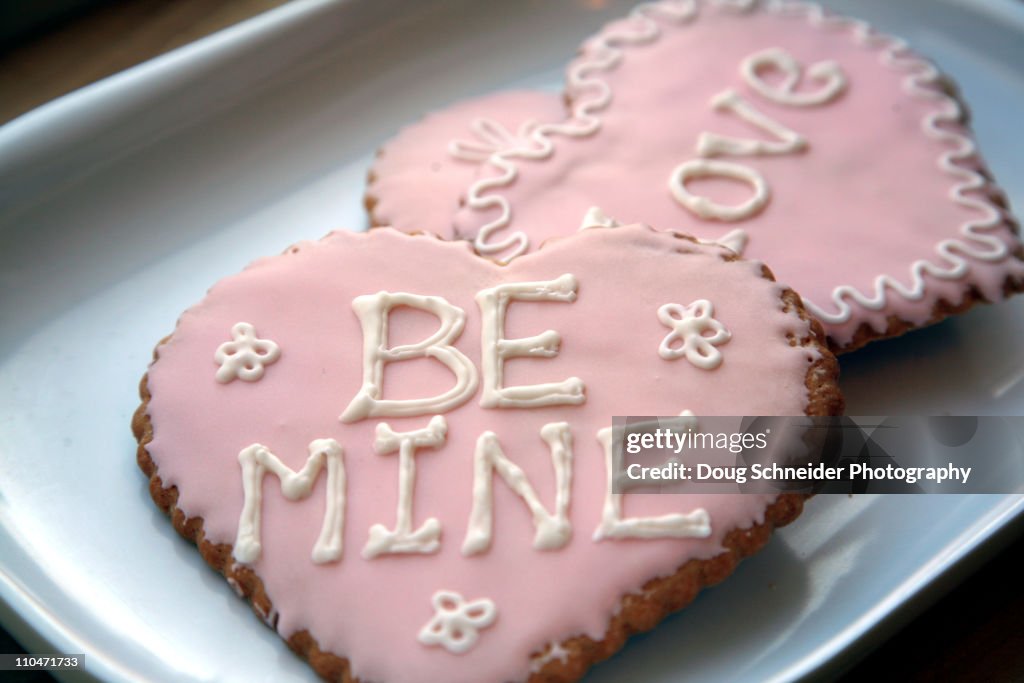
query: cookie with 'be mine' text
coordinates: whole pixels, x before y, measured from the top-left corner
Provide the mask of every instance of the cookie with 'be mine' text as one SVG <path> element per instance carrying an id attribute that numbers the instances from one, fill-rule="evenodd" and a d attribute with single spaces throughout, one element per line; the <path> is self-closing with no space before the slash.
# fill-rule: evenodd
<path id="1" fill-rule="evenodd" d="M 381 229 L 362 234 L 339 232 L 262 260 L 215 285 L 156 348 L 133 425 L 152 497 L 204 557 L 321 676 L 332 681 L 435 682 L 573 681 L 628 638 L 688 603 L 702 587 L 720 581 L 802 510 L 803 496 L 790 493 L 639 495 L 614 490 L 610 420 L 617 415 L 821 415 L 841 411 L 836 361 L 794 292 L 774 281 L 764 265 L 739 259 L 725 248 L 636 225 L 587 231 L 557 240 L 504 266 L 475 255 L 469 244 Z"/>

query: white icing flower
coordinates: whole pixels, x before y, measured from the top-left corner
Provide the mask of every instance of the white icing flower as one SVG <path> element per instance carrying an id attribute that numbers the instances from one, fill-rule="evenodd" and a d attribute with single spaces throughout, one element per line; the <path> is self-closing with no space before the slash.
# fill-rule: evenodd
<path id="1" fill-rule="evenodd" d="M 697 367 L 708 370 L 718 367 L 722 361 L 722 354 L 715 346 L 728 342 L 731 338 L 731 333 L 718 321 L 713 318 L 713 305 L 709 300 L 699 299 L 685 307 L 675 303 L 666 304 L 660 307 L 657 314 L 660 321 L 672 330 L 662 341 L 659 347 L 659 355 L 666 360 L 673 360 L 683 356 Z"/>
<path id="2" fill-rule="evenodd" d="M 257 338 L 253 324 L 238 322 L 231 329 L 233 340 L 220 345 L 215 352 L 214 359 L 220 366 L 215 375 L 217 382 L 228 383 L 236 379 L 251 382 L 257 381 L 263 376 L 266 366 L 276 361 L 280 355 L 279 346 L 272 341 Z"/>
<path id="3" fill-rule="evenodd" d="M 418 636 L 420 642 L 427 646 L 440 645 L 453 654 L 461 654 L 469 650 L 479 638 L 479 630 L 492 624 L 496 618 L 497 612 L 494 602 L 486 598 L 482 598 L 468 602 L 458 593 L 453 591 L 439 590 L 431 598 L 436 614 L 421 630 Z"/>

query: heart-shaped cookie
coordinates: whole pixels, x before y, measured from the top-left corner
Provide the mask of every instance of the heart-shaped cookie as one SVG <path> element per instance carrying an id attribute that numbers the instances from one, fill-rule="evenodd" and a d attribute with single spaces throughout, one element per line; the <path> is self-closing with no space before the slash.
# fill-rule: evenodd
<path id="1" fill-rule="evenodd" d="M 633 634 L 689 602 L 700 587 L 724 579 L 739 559 L 763 545 L 772 529 L 798 515 L 802 498 L 788 495 L 611 495 L 608 466 L 610 420 L 616 414 L 832 414 L 841 409 L 836 363 L 794 292 L 773 281 L 764 266 L 736 259 L 730 250 L 640 226 L 588 231 L 556 241 L 504 267 L 475 255 L 469 245 L 382 229 L 363 234 L 340 232 L 256 263 L 213 287 L 203 301 L 183 314 L 173 334 L 158 345 L 133 425 L 153 497 L 204 556 L 319 673 L 330 680 L 453 681 L 574 680 Z"/>
<path id="2" fill-rule="evenodd" d="M 981 300 L 994 301 L 1024 287 L 1024 264 L 1015 226 L 981 160 L 966 124 L 966 113 L 946 78 L 897 39 L 878 34 L 861 21 L 828 15 L 817 4 L 766 0 L 667 0 L 643 5 L 585 43 L 567 78 L 572 117 L 533 127 L 530 144 L 492 154 L 480 178 L 467 189 L 467 206 L 456 215 L 454 232 L 446 222 L 424 227 L 472 240 L 480 253 L 503 260 L 528 250 L 577 222 L 592 205 L 623 222 L 638 221 L 712 240 L 740 228 L 748 237 L 745 255 L 768 262 L 781 279 L 801 293 L 808 308 L 823 322 L 833 347 L 842 351 L 937 320 Z"/>
<path id="3" fill-rule="evenodd" d="M 450 225 L 467 188 L 476 178 L 481 165 L 491 154 L 527 145 L 529 135 L 540 123 L 561 120 L 567 112 L 560 94 L 537 91 L 506 91 L 467 100 L 428 115 L 421 120 L 406 127 L 380 149 L 370 171 L 365 201 L 373 225 L 394 227 L 407 232 L 417 232 Z"/>

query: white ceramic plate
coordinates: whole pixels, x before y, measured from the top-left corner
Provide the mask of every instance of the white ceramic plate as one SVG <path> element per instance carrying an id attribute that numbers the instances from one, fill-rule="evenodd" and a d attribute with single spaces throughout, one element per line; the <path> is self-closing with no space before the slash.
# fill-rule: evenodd
<path id="1" fill-rule="evenodd" d="M 364 227 L 361 198 L 364 173 L 376 147 L 401 125 L 456 98 L 509 86 L 559 87 L 561 70 L 582 37 L 629 7 L 620 2 L 307 1 L 290 5 L 56 101 L 0 129 L 0 622 L 37 651 L 85 652 L 89 675 L 108 681 L 312 681 L 314 675 L 262 624 L 157 511 L 133 462 L 135 445 L 127 426 L 137 402 L 135 387 L 155 344 L 210 284 L 254 259 L 339 226 Z M 1016 496 L 862 497 L 817 498 L 806 515 L 725 583 L 591 673 L 588 681 L 767 680 L 833 674 L 946 588 L 1019 524 L 1024 500 Z M 1024 297 L 845 357 L 843 383 L 851 414 L 919 413 L 1020 414 L 1024 406 Z M 1011 1 L 850 0 L 830 3 L 907 37 L 957 78 L 971 104 L 982 148 L 1017 206 L 1024 206 L 1024 142 L 1019 123 L 1024 102 L 1024 4 Z"/>

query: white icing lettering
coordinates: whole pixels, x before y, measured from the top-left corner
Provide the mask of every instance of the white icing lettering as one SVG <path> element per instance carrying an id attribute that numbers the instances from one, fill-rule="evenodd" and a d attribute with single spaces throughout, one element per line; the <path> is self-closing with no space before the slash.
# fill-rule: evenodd
<path id="1" fill-rule="evenodd" d="M 508 283 L 480 291 L 475 297 L 482 314 L 482 360 L 483 390 L 480 405 L 489 408 L 526 408 L 568 404 L 579 405 L 585 401 L 585 387 L 581 379 L 572 376 L 560 382 L 507 387 L 503 386 L 504 364 L 507 359 L 519 357 L 551 358 L 557 355 L 561 341 L 560 335 L 552 329 L 531 337 L 507 340 L 503 335 L 508 304 L 512 301 L 538 301 L 575 302 L 578 282 L 572 274 L 565 274 L 556 279 L 540 282 Z"/>
<path id="2" fill-rule="evenodd" d="M 700 218 L 732 222 L 747 219 L 759 213 L 767 204 L 770 198 L 770 191 L 764 178 L 757 170 L 736 163 L 704 159 L 695 159 L 683 163 L 674 169 L 669 178 L 669 189 L 678 202 Z M 719 177 L 743 181 L 749 184 L 753 190 L 751 198 L 741 204 L 730 206 L 717 203 L 704 196 L 692 194 L 686 187 L 686 182 L 693 179 Z"/>
<path id="3" fill-rule="evenodd" d="M 382 291 L 376 294 L 359 296 L 353 301 L 352 306 L 362 325 L 363 337 L 363 385 L 339 418 L 343 422 L 354 422 L 368 417 L 391 416 L 411 416 L 448 411 L 468 400 L 476 391 L 479 381 L 477 370 L 471 361 L 451 344 L 462 333 L 465 323 L 465 312 L 440 297 Z M 394 400 L 381 399 L 385 363 L 423 357 L 432 358 L 444 364 L 456 377 L 456 385 L 444 393 L 428 398 Z M 435 334 L 417 343 L 387 348 L 388 322 L 391 309 L 397 306 L 407 306 L 431 313 L 442 322 Z"/>
<path id="4" fill-rule="evenodd" d="M 710 106 L 719 111 L 729 111 L 778 139 L 762 140 L 738 138 L 705 131 L 700 134 L 695 148 L 702 159 L 690 160 L 676 167 L 669 176 L 669 190 L 680 204 L 700 218 L 730 222 L 748 219 L 760 213 L 770 201 L 770 190 L 766 180 L 758 170 L 740 164 L 710 160 L 706 158 L 724 155 L 741 156 L 767 156 L 799 153 L 807 149 L 808 143 L 801 135 L 761 112 L 734 90 L 729 89 L 713 97 Z M 747 57 L 741 64 L 740 72 L 751 87 L 769 100 L 780 104 L 803 107 L 824 104 L 838 96 L 846 86 L 846 78 L 840 66 L 834 62 L 818 62 L 807 69 L 809 77 L 824 84 L 816 91 L 796 92 L 801 80 L 801 66 L 791 55 L 775 47 Z M 689 179 L 717 177 L 747 182 L 753 190 L 753 195 L 746 202 L 733 206 L 719 204 L 704 196 L 692 194 L 685 185 Z M 781 71 L 784 77 L 780 83 L 774 85 L 762 79 L 760 73 L 769 68 Z"/>
<path id="5" fill-rule="evenodd" d="M 495 434 L 489 431 L 482 434 L 478 439 L 474 456 L 473 504 L 466 536 L 462 548 L 462 553 L 468 556 L 486 551 L 491 546 L 493 519 L 493 476 L 495 471 L 525 503 L 531 512 L 535 529 L 533 548 L 540 550 L 553 550 L 563 547 L 571 538 L 571 526 L 568 516 L 572 470 L 572 441 L 569 424 L 562 422 L 543 425 L 539 435 L 548 445 L 555 474 L 556 490 L 554 514 L 545 509 L 522 469 L 506 457 Z"/>
<path id="6" fill-rule="evenodd" d="M 722 155 L 745 156 L 764 156 L 796 153 L 807 149 L 807 141 L 801 135 L 772 119 L 758 110 L 738 93 L 730 89 L 715 96 L 711 101 L 712 106 L 716 111 L 731 112 L 748 122 L 779 139 L 772 141 L 739 138 L 704 132 L 698 137 L 697 152 L 701 157 L 710 157 Z"/>
<path id="7" fill-rule="evenodd" d="M 672 360 L 685 356 L 688 361 L 701 369 L 710 370 L 719 366 L 722 361 L 722 354 L 715 346 L 728 342 L 731 338 L 731 333 L 718 321 L 713 318 L 713 305 L 709 300 L 699 299 L 685 307 L 675 303 L 665 304 L 658 309 L 657 315 L 662 324 L 672 330 L 663 340 L 659 347 L 659 355 L 666 360 Z"/>
<path id="8" fill-rule="evenodd" d="M 346 478 L 343 460 L 343 449 L 335 439 L 317 439 L 308 444 L 309 456 L 301 470 L 297 473 L 286 465 L 265 446 L 255 443 L 241 450 L 237 458 L 241 464 L 244 500 L 233 551 L 234 558 L 241 563 L 254 563 L 261 554 L 261 518 L 263 478 L 268 470 L 277 476 L 283 495 L 289 500 L 296 501 L 308 497 L 322 468 L 327 467 L 326 499 L 324 518 L 320 534 L 313 548 L 312 560 L 319 564 L 337 561 L 342 555 Z"/>
<path id="9" fill-rule="evenodd" d="M 231 329 L 233 340 L 222 344 L 215 350 L 214 361 L 221 365 L 214 376 L 219 383 L 227 383 L 237 378 L 247 382 L 258 381 L 264 374 L 265 366 L 274 363 L 280 356 L 279 346 L 272 341 L 257 338 L 254 326 L 246 322 L 238 322 Z"/>
<path id="10" fill-rule="evenodd" d="M 369 559 L 385 553 L 417 553 L 428 554 L 438 551 L 442 524 L 435 518 L 428 518 L 416 531 L 412 529 L 414 483 L 415 479 L 415 451 L 419 448 L 437 448 L 445 443 L 447 431 L 447 421 L 439 415 L 432 418 L 426 428 L 405 432 L 394 432 L 387 423 L 377 424 L 374 450 L 380 454 L 399 453 L 399 488 L 396 525 L 393 531 L 378 523 L 370 528 L 368 541 L 362 552 L 363 557 Z"/>
<path id="11" fill-rule="evenodd" d="M 811 80 L 822 84 L 818 90 L 797 92 L 802 79 L 801 66 L 793 56 L 779 48 L 771 48 L 749 56 L 741 63 L 740 72 L 748 85 L 768 100 L 783 105 L 799 107 L 819 106 L 831 102 L 845 90 L 847 84 L 846 77 L 840 65 L 833 61 L 816 62 L 808 67 L 806 73 Z M 768 70 L 780 71 L 784 78 L 776 84 L 770 83 L 762 78 L 761 73 Z"/>
<path id="12" fill-rule="evenodd" d="M 597 438 L 604 450 L 607 476 L 606 492 L 601 521 L 593 536 L 594 540 L 634 538 L 648 539 L 661 538 L 682 538 L 686 537 L 705 538 L 711 534 L 710 518 L 706 510 L 699 508 L 687 514 L 675 513 L 654 517 L 644 517 L 622 518 L 622 498 L 624 494 L 614 492 L 614 478 L 616 469 L 613 462 L 612 428 L 605 428 L 598 431 Z"/>
<path id="13" fill-rule="evenodd" d="M 439 590 L 431 597 L 435 613 L 431 619 L 419 632 L 418 641 L 427 646 L 440 645 L 453 654 L 462 654 L 472 648 L 479 636 L 479 630 L 485 628 L 493 623 L 497 615 L 497 610 L 493 600 L 482 598 L 472 601 L 467 601 L 458 593 L 453 591 Z"/>

